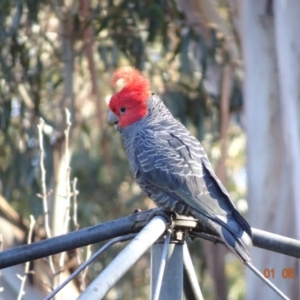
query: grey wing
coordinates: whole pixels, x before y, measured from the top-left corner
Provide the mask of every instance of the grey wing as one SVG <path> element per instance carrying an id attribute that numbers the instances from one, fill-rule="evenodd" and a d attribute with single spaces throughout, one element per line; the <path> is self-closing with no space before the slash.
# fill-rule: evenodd
<path id="1" fill-rule="evenodd" d="M 166 208 L 171 207 L 171 209 L 184 214 L 185 207 L 189 208 L 188 212 L 195 216 L 205 226 L 215 231 L 222 237 L 229 248 L 243 261 L 251 261 L 246 245 L 251 245 L 251 241 L 252 235 L 250 226 L 235 208 L 228 195 L 227 191 L 215 175 L 200 143 L 193 137 L 189 133 L 184 127 L 177 124 L 170 132 L 170 126 L 165 130 L 147 129 L 139 132 L 136 137 L 134 144 L 137 169 L 135 176 L 148 195 L 160 205 Z"/>
<path id="2" fill-rule="evenodd" d="M 135 141 L 135 152 L 139 175 L 148 186 L 152 186 L 155 191 L 160 191 L 162 196 L 166 196 L 173 197 L 187 205 L 192 209 L 221 225 L 226 227 L 236 235 L 242 234 L 242 231 L 246 231 L 251 238 L 251 230 L 249 225 L 244 219 L 236 210 L 228 195 L 226 190 L 214 173 L 203 149 L 200 143 L 192 136 L 188 132 L 185 128 L 179 126 L 173 132 L 165 131 L 146 130 L 138 134 Z"/>

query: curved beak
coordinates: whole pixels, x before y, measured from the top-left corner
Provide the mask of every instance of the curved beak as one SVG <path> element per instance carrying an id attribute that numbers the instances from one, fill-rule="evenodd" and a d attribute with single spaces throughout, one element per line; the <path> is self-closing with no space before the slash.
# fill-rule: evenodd
<path id="1" fill-rule="evenodd" d="M 119 117 L 110 110 L 109 109 L 108 114 L 107 120 L 110 125 L 113 125 L 118 124 L 119 120 Z"/>

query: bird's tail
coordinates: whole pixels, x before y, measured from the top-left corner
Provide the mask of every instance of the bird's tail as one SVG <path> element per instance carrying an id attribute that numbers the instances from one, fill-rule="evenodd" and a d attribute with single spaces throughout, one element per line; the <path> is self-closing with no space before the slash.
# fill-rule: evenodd
<path id="1" fill-rule="evenodd" d="M 208 224 L 209 228 L 214 230 L 222 239 L 230 250 L 253 272 L 271 288 L 284 300 L 289 300 L 289 298 L 285 295 L 273 284 L 268 280 L 253 266 L 248 248 L 252 245 L 252 233 L 251 228 L 244 218 L 238 213 L 234 213 L 234 218 L 224 218 L 220 216 L 216 219 L 212 219 L 208 218 Z"/>
<path id="2" fill-rule="evenodd" d="M 221 238 L 227 246 L 241 261 L 246 262 L 252 261 L 250 255 L 248 248 L 252 246 L 252 233 L 251 228 L 247 222 L 238 212 L 234 212 L 230 217 L 226 216 L 220 216 L 220 215 L 212 217 L 208 216 L 203 217 L 203 214 L 199 213 L 198 211 L 194 211 L 193 213 L 200 223 L 205 224 L 203 225 L 212 230 L 221 237 Z"/>
<path id="3" fill-rule="evenodd" d="M 248 248 L 248 247 L 252 246 L 252 240 L 250 236 L 244 231 L 242 231 L 240 236 L 234 233 L 226 226 L 215 223 L 215 224 L 214 228 L 221 237 L 228 247 L 238 258 L 244 262 L 250 262 L 251 260 L 250 254 Z"/>
<path id="4" fill-rule="evenodd" d="M 251 262 L 251 258 L 248 249 L 248 247 L 252 245 L 252 239 L 245 230 L 240 237 L 232 231 L 229 227 L 215 223 L 214 227 L 228 247 L 236 256 L 242 260 L 245 265 L 253 272 L 263 281 L 276 293 L 284 300 L 289 300 L 289 298 L 273 284 L 260 273 L 254 266 Z"/>

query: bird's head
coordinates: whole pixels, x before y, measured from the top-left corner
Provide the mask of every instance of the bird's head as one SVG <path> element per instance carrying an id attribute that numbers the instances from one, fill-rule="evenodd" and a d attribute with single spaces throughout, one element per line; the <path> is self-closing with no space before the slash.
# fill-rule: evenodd
<path id="1" fill-rule="evenodd" d="M 109 105 L 108 121 L 111 125 L 118 124 L 122 129 L 134 123 L 144 117 L 148 112 L 147 105 L 147 101 L 151 94 L 149 90 L 150 86 L 149 82 L 138 70 L 134 69 L 119 69 L 114 72 L 112 80 L 112 85 L 115 86 L 116 82 L 120 79 L 124 79 L 125 86 L 118 92 L 112 96 Z"/>

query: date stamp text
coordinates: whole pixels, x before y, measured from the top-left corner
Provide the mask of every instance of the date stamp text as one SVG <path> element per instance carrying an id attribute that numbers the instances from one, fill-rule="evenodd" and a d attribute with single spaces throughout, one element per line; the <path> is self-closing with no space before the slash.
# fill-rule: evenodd
<path id="1" fill-rule="evenodd" d="M 271 268 L 265 268 L 263 272 L 264 277 L 267 278 L 274 278 L 277 276 L 281 276 L 281 278 L 286 279 L 294 279 L 295 277 L 295 273 L 294 268 L 283 268 L 281 271 L 281 272 L 278 270 L 273 269 L 275 268 L 269 269 Z M 280 273 L 282 274 L 277 274 Z"/>

